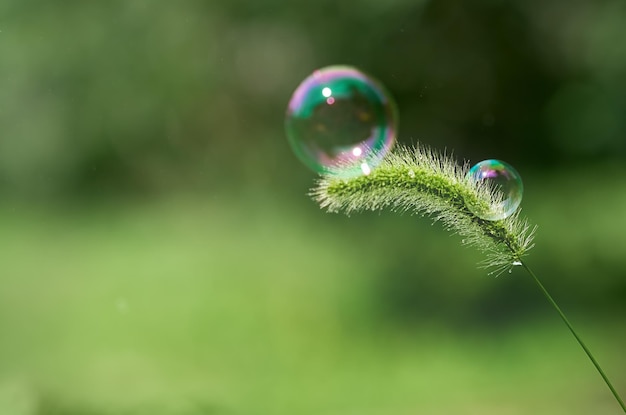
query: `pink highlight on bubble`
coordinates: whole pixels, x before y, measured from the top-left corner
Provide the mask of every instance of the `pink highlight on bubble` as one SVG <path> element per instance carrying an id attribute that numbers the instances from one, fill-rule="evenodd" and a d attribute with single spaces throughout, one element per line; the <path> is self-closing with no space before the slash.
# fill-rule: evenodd
<path id="1" fill-rule="evenodd" d="M 329 105 L 333 105 L 335 103 L 335 99 L 332 97 L 330 97 L 326 99 L 327 104 Z"/>

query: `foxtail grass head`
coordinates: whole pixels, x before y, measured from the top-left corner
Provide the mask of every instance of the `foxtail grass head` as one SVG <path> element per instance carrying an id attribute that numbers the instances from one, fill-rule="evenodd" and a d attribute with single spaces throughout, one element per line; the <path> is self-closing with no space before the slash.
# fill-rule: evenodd
<path id="1" fill-rule="evenodd" d="M 481 265 L 499 273 L 519 263 L 532 247 L 535 229 L 520 215 L 519 210 L 510 211 L 504 216 L 508 194 L 503 193 L 500 187 L 488 180 L 476 180 L 467 164 L 459 165 L 450 157 L 421 146 L 413 148 L 400 147 L 386 157 L 378 167 L 367 175 L 345 179 L 330 175 L 322 175 L 310 193 L 313 199 L 330 212 L 343 212 L 349 214 L 357 211 L 390 209 L 395 211 L 420 213 L 442 223 L 445 228 L 460 235 L 464 244 L 475 246 L 487 255 Z M 501 219 L 492 220 L 484 217 L 488 215 L 503 215 Z"/>

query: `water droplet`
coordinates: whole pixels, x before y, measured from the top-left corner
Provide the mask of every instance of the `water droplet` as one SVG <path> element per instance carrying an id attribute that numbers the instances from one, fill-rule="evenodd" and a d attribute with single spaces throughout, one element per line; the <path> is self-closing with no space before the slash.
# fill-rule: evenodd
<path id="1" fill-rule="evenodd" d="M 522 262 L 519 261 L 515 261 L 511 264 L 514 266 L 522 266 Z"/>
<path id="2" fill-rule="evenodd" d="M 468 177 L 479 182 L 487 182 L 490 187 L 495 191 L 496 202 L 487 208 L 483 206 L 477 206 L 470 204 L 466 206 L 477 216 L 486 220 L 500 220 L 510 216 L 515 212 L 521 203 L 523 191 L 523 184 L 519 173 L 510 165 L 502 161 L 490 159 L 482 161 L 473 166 L 468 173 Z"/>
<path id="3" fill-rule="evenodd" d="M 289 142 L 296 155 L 306 166 L 319 173 L 330 173 L 342 177 L 351 177 L 370 174 L 394 145 L 397 126 L 397 110 L 391 96 L 379 82 L 352 67 L 344 66 L 329 66 L 315 71 L 300 84 L 291 97 L 286 114 L 286 131 Z"/>
<path id="4" fill-rule="evenodd" d="M 409 170 L 408 175 L 412 178 L 416 177 L 415 176 L 415 172 L 413 170 Z"/>

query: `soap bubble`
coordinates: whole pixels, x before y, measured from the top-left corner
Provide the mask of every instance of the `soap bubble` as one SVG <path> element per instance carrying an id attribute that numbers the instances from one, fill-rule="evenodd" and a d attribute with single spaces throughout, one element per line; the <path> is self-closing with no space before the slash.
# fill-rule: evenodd
<path id="1" fill-rule="evenodd" d="M 330 66 L 315 71 L 300 84 L 293 94 L 289 103 L 286 116 L 286 131 L 289 142 L 297 157 L 308 167 L 317 173 L 329 173 L 344 178 L 370 174 L 394 145 L 397 126 L 397 110 L 391 96 L 380 83 L 357 69 L 347 66 Z"/>
<path id="2" fill-rule="evenodd" d="M 468 173 L 468 177 L 473 180 L 486 183 L 494 192 L 496 203 L 488 207 L 471 204 L 467 204 L 468 209 L 477 216 L 486 220 L 500 220 L 510 216 L 515 212 L 521 203 L 523 192 L 523 184 L 520 175 L 512 166 L 505 162 L 498 160 L 491 159 L 482 161 L 474 165 Z"/>

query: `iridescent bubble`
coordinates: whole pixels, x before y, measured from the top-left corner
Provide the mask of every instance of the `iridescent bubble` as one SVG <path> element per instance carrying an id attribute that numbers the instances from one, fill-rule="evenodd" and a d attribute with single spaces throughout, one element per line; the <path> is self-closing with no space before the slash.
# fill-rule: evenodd
<path id="1" fill-rule="evenodd" d="M 315 71 L 300 84 L 293 94 L 289 103 L 286 116 L 286 131 L 289 142 L 297 157 L 312 170 L 319 173 L 328 173 L 343 177 L 353 177 L 370 173 L 382 160 L 394 145 L 397 125 L 397 113 L 395 105 L 390 95 L 380 83 L 356 69 L 348 66 L 330 66 Z"/>
<path id="2" fill-rule="evenodd" d="M 500 220 L 510 216 L 515 212 L 521 203 L 523 192 L 523 184 L 520 175 L 512 166 L 505 162 L 498 160 L 491 159 L 482 161 L 473 166 L 468 173 L 468 177 L 479 182 L 485 182 L 495 193 L 496 202 L 490 206 L 478 206 L 468 203 L 467 206 L 476 216 L 486 220 Z"/>

